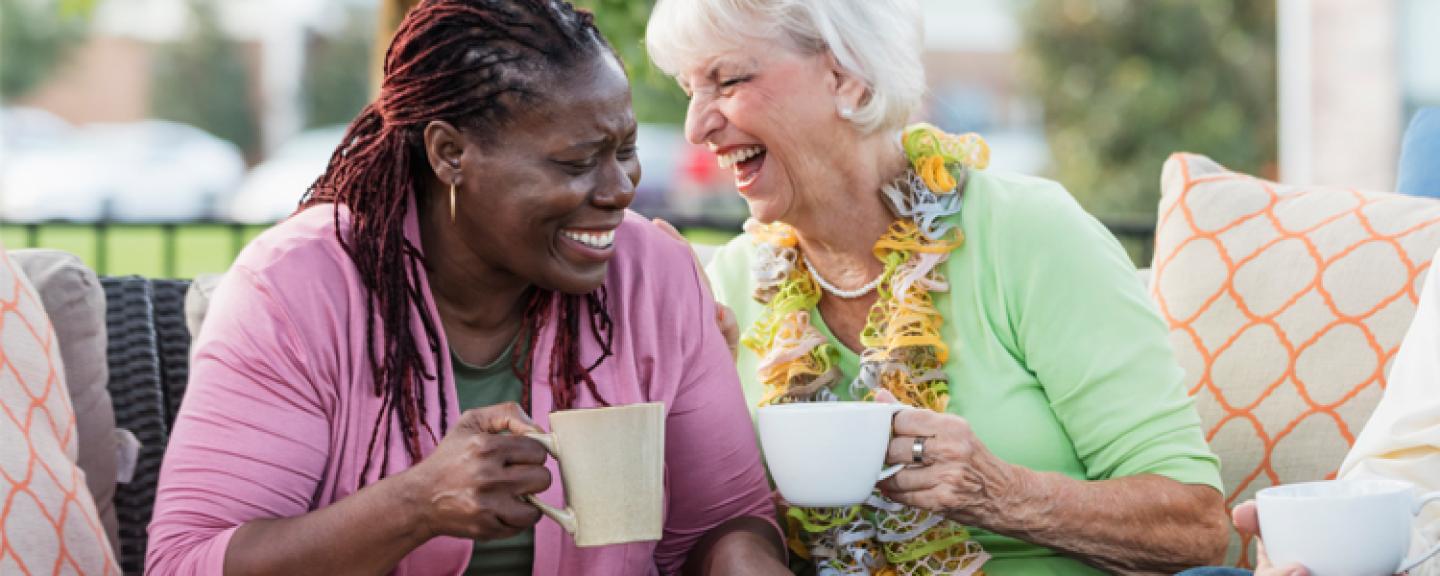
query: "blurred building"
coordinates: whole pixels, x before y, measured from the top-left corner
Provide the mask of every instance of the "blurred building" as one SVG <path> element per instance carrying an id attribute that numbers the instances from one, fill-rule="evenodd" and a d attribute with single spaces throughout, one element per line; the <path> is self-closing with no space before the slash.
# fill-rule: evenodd
<path id="1" fill-rule="evenodd" d="M 74 51 L 54 77 L 14 104 L 45 109 L 75 124 L 136 121 L 152 117 L 153 58 L 159 47 L 180 41 L 194 25 L 195 14 L 187 0 L 99 0 L 93 17 L 92 30 L 85 44 Z M 301 131 L 304 126 L 301 95 L 308 46 L 343 29 L 351 7 L 373 8 L 377 0 L 234 0 L 214 3 L 216 22 L 256 81 L 250 85 L 249 99 L 260 123 L 261 157 Z"/>
<path id="2" fill-rule="evenodd" d="M 1018 3 L 1011 0 L 921 0 L 925 24 L 926 51 L 924 57 L 930 92 L 923 118 L 949 131 L 981 133 L 992 147 L 992 169 L 1024 173 L 1040 173 L 1047 167 L 1048 153 L 1036 100 L 1024 92 L 1020 74 L 1020 51 L 1022 40 Z"/>
<path id="3" fill-rule="evenodd" d="M 1378 190 L 1393 189 L 1401 136 L 1410 116 L 1419 107 L 1440 105 L 1440 37 L 1432 31 L 1440 21 L 1440 2 L 1429 0 L 1278 0 L 1279 40 L 1279 89 L 1281 178 L 1288 183 L 1348 186 Z"/>

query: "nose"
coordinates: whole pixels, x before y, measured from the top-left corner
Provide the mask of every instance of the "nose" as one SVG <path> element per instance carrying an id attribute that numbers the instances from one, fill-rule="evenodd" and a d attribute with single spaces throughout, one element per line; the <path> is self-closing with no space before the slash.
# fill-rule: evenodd
<path id="1" fill-rule="evenodd" d="M 640 163 L 636 160 L 629 162 L 618 161 L 609 163 L 601 182 L 592 197 L 593 204 L 598 207 L 613 209 L 623 209 L 629 206 L 634 198 L 641 171 Z"/>
<path id="2" fill-rule="evenodd" d="M 693 144 L 703 145 L 710 135 L 723 128 L 725 121 L 723 114 L 713 105 L 714 100 L 701 94 L 697 94 L 689 100 L 685 125 L 685 134 L 688 141 Z"/>

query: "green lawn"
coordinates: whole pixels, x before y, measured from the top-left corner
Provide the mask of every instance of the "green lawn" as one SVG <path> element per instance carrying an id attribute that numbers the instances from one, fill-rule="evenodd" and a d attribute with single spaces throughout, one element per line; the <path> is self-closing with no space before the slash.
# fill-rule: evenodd
<path id="1" fill-rule="evenodd" d="M 96 226 L 55 224 L 40 226 L 36 246 L 63 250 L 77 255 L 102 275 L 120 275 L 135 274 L 151 277 L 165 277 L 167 256 L 165 233 L 161 226 L 110 226 L 105 229 L 103 243 L 99 242 L 101 233 Z M 234 231 L 226 225 L 181 225 L 175 229 L 173 247 L 173 277 L 190 278 L 200 273 L 223 272 L 234 259 Z M 0 229 L 0 240 L 7 249 L 27 247 L 27 230 L 22 225 L 3 225 Z M 242 242 L 247 242 L 264 230 L 266 226 L 247 226 L 238 231 Z"/>
<path id="2" fill-rule="evenodd" d="M 89 225 L 48 224 L 40 227 L 36 246 L 63 250 L 80 256 L 87 264 L 102 275 L 123 275 L 134 274 L 149 277 L 166 277 L 166 246 L 164 230 L 159 226 L 111 225 L 105 230 L 104 259 L 97 249 L 97 227 Z M 222 272 L 228 268 L 238 250 L 234 238 L 235 230 L 227 225 L 192 224 L 177 226 L 174 233 L 174 278 L 191 278 L 198 274 Z M 694 228 L 684 230 L 683 234 L 691 241 L 700 244 L 723 244 L 737 235 L 732 231 Z M 0 224 L 0 241 L 7 250 L 28 247 L 26 227 L 20 225 Z M 1149 266 L 1149 238 L 1121 237 L 1121 241 L 1139 268 Z M 245 226 L 239 230 L 241 243 L 248 242 L 264 230 L 267 226 Z"/>
<path id="3" fill-rule="evenodd" d="M 159 226 L 110 225 L 104 232 L 103 248 L 97 248 L 98 229 L 90 225 L 47 224 L 39 228 L 36 246 L 63 250 L 80 256 L 86 264 L 102 275 L 123 275 L 134 274 L 150 277 L 166 277 L 166 244 L 164 230 Z M 234 233 L 231 227 L 220 225 L 179 225 L 174 232 L 174 278 L 191 278 L 198 274 L 222 272 L 228 268 L 235 256 Z M 28 247 L 27 232 L 25 226 L 0 224 L 0 242 L 8 249 Z M 734 236 L 734 232 L 700 229 L 685 230 L 686 236 L 696 243 L 717 244 L 724 243 Z M 241 240 L 246 243 L 264 230 L 266 226 L 246 226 L 241 231 Z"/>

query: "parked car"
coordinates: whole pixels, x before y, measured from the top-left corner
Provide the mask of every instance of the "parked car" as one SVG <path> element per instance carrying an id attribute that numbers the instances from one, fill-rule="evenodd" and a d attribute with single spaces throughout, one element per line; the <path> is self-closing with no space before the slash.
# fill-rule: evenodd
<path id="1" fill-rule="evenodd" d="M 68 127 L 60 119 L 32 110 L 7 108 L 3 113 L 3 149 L 0 154 L 0 217 L 12 222 L 59 220 L 82 222 L 104 220 L 134 222 L 168 222 L 213 218 L 217 203 L 230 196 L 240 183 L 246 166 L 237 146 L 190 125 L 158 120 Z"/>
<path id="2" fill-rule="evenodd" d="M 281 145 L 266 159 L 249 171 L 238 190 L 221 211 L 221 217 L 232 221 L 250 224 L 265 224 L 279 221 L 293 213 L 304 193 L 324 171 L 332 154 L 343 138 L 347 126 L 339 125 L 309 130 L 301 133 Z"/>
<path id="3" fill-rule="evenodd" d="M 26 222 L 61 219 L 86 221 L 99 219 L 104 208 L 99 194 L 98 177 L 94 170 L 80 169 L 66 157 L 76 128 L 57 116 L 36 108 L 8 107 L 0 109 L 0 219 L 15 222 Z"/>

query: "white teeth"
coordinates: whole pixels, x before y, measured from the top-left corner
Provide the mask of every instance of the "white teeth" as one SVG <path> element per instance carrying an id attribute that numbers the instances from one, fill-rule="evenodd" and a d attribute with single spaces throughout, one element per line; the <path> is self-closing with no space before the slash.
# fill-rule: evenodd
<path id="1" fill-rule="evenodd" d="M 595 233 L 593 232 L 582 232 L 566 230 L 562 230 L 562 234 L 566 237 L 591 247 L 603 249 L 612 245 L 614 238 L 614 229 L 608 231 Z"/>
<path id="2" fill-rule="evenodd" d="M 720 167 L 727 169 L 739 163 L 749 159 L 763 152 L 765 148 L 761 146 L 749 146 L 751 147 L 740 148 L 724 154 L 717 155 L 717 160 Z"/>

